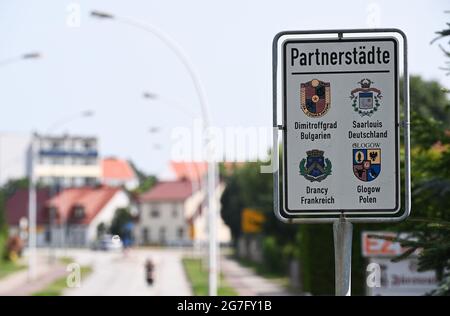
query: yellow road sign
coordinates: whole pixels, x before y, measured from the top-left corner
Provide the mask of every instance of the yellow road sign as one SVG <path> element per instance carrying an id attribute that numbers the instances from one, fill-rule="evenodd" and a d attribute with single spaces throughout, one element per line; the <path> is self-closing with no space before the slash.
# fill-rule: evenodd
<path id="1" fill-rule="evenodd" d="M 252 209 L 247 208 L 242 211 L 242 231 L 245 233 L 257 233 L 261 232 L 263 223 L 265 222 L 265 215 L 260 212 L 260 211 L 253 209 Z"/>

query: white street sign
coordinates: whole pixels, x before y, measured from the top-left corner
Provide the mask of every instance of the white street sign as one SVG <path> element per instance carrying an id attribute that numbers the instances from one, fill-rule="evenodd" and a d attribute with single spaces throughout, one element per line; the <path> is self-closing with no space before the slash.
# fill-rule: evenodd
<path id="1" fill-rule="evenodd" d="M 287 216 L 300 218 L 306 216 L 335 217 L 343 212 L 350 216 L 369 215 L 373 217 L 391 217 L 400 210 L 399 103 L 399 45 L 395 37 L 345 38 L 331 38 L 307 39 L 288 34 L 277 38 L 278 98 L 282 110 L 283 132 L 282 208 Z"/>

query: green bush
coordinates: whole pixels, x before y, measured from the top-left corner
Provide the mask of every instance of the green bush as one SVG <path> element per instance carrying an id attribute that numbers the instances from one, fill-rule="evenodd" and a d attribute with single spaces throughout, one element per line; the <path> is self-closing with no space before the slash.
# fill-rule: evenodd
<path id="1" fill-rule="evenodd" d="M 282 271 L 285 267 L 285 261 L 283 257 L 282 250 L 275 237 L 273 236 L 268 236 L 263 239 L 263 243 L 262 247 L 263 253 L 264 263 L 266 266 L 268 271 L 273 272 L 278 272 Z"/>
<path id="2" fill-rule="evenodd" d="M 303 286 L 304 291 L 316 295 L 334 295 L 334 258 L 333 235 L 332 225 L 301 225 L 299 228 L 299 253 Z"/>
<path id="3" fill-rule="evenodd" d="M 5 203 L 6 201 L 4 192 L 0 190 L 0 260 L 3 260 L 7 258 L 6 243 L 7 243 L 8 235 L 7 224 L 6 224 Z"/>
<path id="4" fill-rule="evenodd" d="M 4 235 L 4 233 L 0 232 L 0 261 L 7 259 L 6 248 L 6 244 L 7 240 Z"/>

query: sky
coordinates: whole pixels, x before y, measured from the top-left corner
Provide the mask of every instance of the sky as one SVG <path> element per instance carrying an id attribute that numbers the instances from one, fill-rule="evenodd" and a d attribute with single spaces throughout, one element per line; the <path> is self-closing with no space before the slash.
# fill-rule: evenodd
<path id="1" fill-rule="evenodd" d="M 391 27 L 402 29 L 408 36 L 410 73 L 436 80 L 449 88 L 450 79 L 440 67 L 444 65 L 445 59 L 437 44 L 430 45 L 436 31 L 443 29 L 450 18 L 448 1 L 321 1 L 319 7 L 315 1 L 209 0 L 169 0 L 161 1 L 139 0 L 32 1 L 20 0 L 0 0 L 0 121 L 0 132 L 28 133 L 34 131 L 99 136 L 101 155 L 131 159 L 141 168 L 150 173 L 160 173 L 173 156 L 174 129 L 182 133 L 193 129 L 193 118 L 201 118 L 200 104 L 190 76 L 176 55 L 159 39 L 150 33 L 119 22 L 94 19 L 89 16 L 90 10 L 101 10 L 149 24 L 167 34 L 188 57 L 203 85 L 211 115 L 211 124 L 220 128 L 243 127 L 270 129 L 272 116 L 272 40 L 276 33 L 285 30 L 303 30 L 343 28 Z M 44 55 L 41 59 L 2 64 L 3 61 L 30 51 L 39 51 Z M 85 110 L 96 112 L 92 118 L 76 118 L 77 114 Z M 144 99 L 142 95 L 145 90 L 159 96 L 154 100 Z M 149 133 L 150 127 L 159 127 L 160 133 Z M 66 124 L 50 129 L 56 123 L 67 119 Z M 270 142 L 263 139 L 260 147 L 267 147 Z"/>

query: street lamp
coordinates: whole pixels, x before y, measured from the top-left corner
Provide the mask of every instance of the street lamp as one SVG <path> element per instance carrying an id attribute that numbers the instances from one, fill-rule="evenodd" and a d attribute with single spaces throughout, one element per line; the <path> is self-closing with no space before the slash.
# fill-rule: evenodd
<path id="1" fill-rule="evenodd" d="M 188 167 L 188 172 L 190 176 L 192 179 L 191 184 L 191 188 L 192 192 L 199 192 L 199 190 L 202 186 L 198 168 L 197 165 L 189 164 Z M 175 106 L 176 103 L 170 103 L 171 108 L 175 108 L 184 114 L 187 114 L 193 117 L 194 117 L 194 114 L 186 109 L 180 106 Z M 143 93 L 143 97 L 146 99 L 152 99 L 161 98 L 155 93 L 147 91 Z M 153 127 L 150 129 L 150 133 L 155 133 L 155 129 L 158 130 L 158 128 Z M 158 146 L 153 145 L 153 149 L 161 149 L 156 147 Z M 198 247 L 197 243 L 195 246 Z M 149 97 L 152 96 L 154 97 Z"/>
<path id="2" fill-rule="evenodd" d="M 91 16 L 97 17 L 100 18 L 112 19 L 115 18 L 111 14 L 95 10 L 94 10 L 92 11 L 91 12 Z"/>
<path id="3" fill-rule="evenodd" d="M 209 134 L 210 120 L 210 115 L 207 101 L 203 86 L 191 63 L 181 48 L 177 43 L 161 30 L 151 25 L 128 18 L 114 15 L 100 11 L 92 11 L 90 16 L 98 18 L 114 20 L 138 28 L 155 36 L 163 42 L 178 58 L 184 66 L 188 73 L 192 81 L 199 100 L 205 132 Z M 211 137 L 209 137 L 205 145 L 208 159 L 208 208 L 209 214 L 208 218 L 209 224 L 209 295 L 213 296 L 217 295 L 218 270 L 217 268 L 218 250 L 216 226 L 217 211 L 214 194 L 217 182 L 217 167 L 214 161 L 214 149 Z"/>
<path id="4" fill-rule="evenodd" d="M 86 118 L 94 116 L 95 112 L 91 110 L 86 110 L 70 115 L 56 121 L 47 128 L 47 133 L 49 133 L 77 119 L 82 118 Z"/>
<path id="5" fill-rule="evenodd" d="M 148 92 L 144 92 L 143 95 L 144 98 L 147 99 L 154 100 L 158 99 L 158 95 L 154 93 Z"/>
<path id="6" fill-rule="evenodd" d="M 0 62 L 0 66 L 4 66 L 13 63 L 18 62 L 23 60 L 38 59 L 42 58 L 42 54 L 38 52 L 28 52 L 30 53 L 21 54 L 23 55 L 8 58 L 1 61 Z"/>
<path id="7" fill-rule="evenodd" d="M 154 101 L 159 100 L 163 101 L 163 104 L 176 109 L 183 112 L 183 113 L 193 117 L 195 116 L 193 112 L 184 107 L 180 106 L 178 103 L 173 100 L 167 100 L 165 102 L 166 97 L 162 97 L 155 93 L 146 91 L 144 92 L 143 93 L 143 98 L 150 101 Z"/>
<path id="8" fill-rule="evenodd" d="M 22 55 L 22 59 L 37 59 L 42 57 L 41 53 L 37 52 L 29 52 L 31 53 L 27 53 Z"/>

